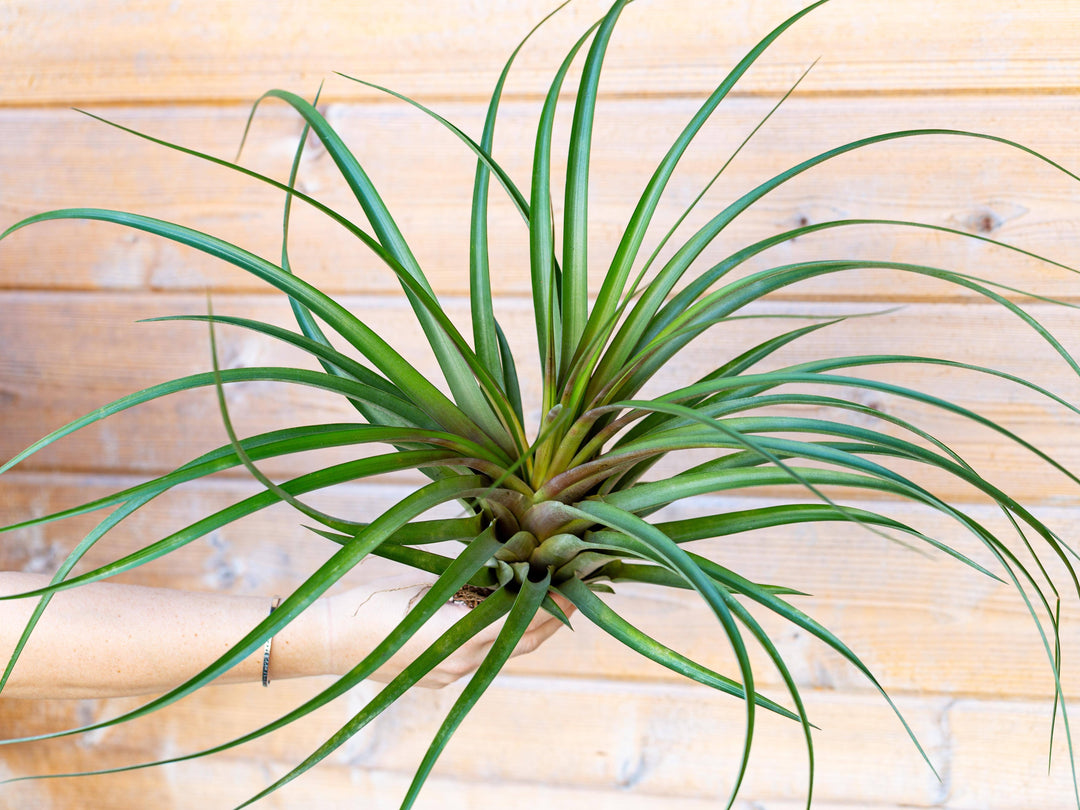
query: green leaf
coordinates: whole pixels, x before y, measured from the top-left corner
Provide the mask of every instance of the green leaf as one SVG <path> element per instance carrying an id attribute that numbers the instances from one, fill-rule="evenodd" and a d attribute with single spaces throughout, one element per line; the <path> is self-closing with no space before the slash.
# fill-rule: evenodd
<path id="1" fill-rule="evenodd" d="M 164 760 L 77 774 L 60 774 L 25 778 L 58 778 L 66 776 L 93 775 L 128 771 L 189 760 L 228 750 L 285 727 L 346 693 L 390 659 L 456 592 L 472 573 L 479 569 L 499 546 L 492 531 L 485 531 L 475 538 L 394 629 L 372 652 L 332 685 L 304 703 L 271 723 L 226 743 L 200 751 Z M 492 595 L 442 636 L 423 654 L 398 675 L 357 717 L 367 716 L 363 722 L 340 737 L 339 745 L 373 718 L 450 654 L 465 640 L 506 612 L 512 599 L 503 591 Z M 69 734 L 92 730 L 94 726 L 60 733 Z M 104 725 L 120 722 L 125 718 L 118 718 Z M 0 743 L 18 742 L 22 740 L 7 740 Z"/>
<path id="2" fill-rule="evenodd" d="M 603 282 L 598 297 L 581 342 L 584 346 L 596 340 L 602 329 L 610 329 L 626 283 L 650 222 L 665 188 L 680 159 L 706 122 L 741 77 L 776 39 L 802 17 L 829 0 L 819 0 L 789 18 L 763 38 L 732 70 L 702 105 L 670 148 L 652 175 L 627 225 Z"/>
<path id="3" fill-rule="evenodd" d="M 576 352 L 588 318 L 588 262 L 587 258 L 589 169 L 593 125 L 601 67 L 613 29 L 628 0 L 618 0 L 611 7 L 596 32 L 584 65 L 574 106 L 574 112 L 570 135 L 565 187 L 563 243 L 563 281 L 561 293 L 562 333 L 561 357 L 567 365 Z"/>
<path id="4" fill-rule="evenodd" d="M 109 531 L 121 521 L 156 496 L 157 492 L 153 491 L 130 499 L 125 502 L 81 540 L 67 556 L 50 580 L 50 585 L 61 583 L 83 556 Z M 32 613 L 0 677 L 0 697 L 18 659 L 53 596 L 50 592 L 41 596 L 38 604 Z"/>
<path id="5" fill-rule="evenodd" d="M 443 503 L 467 496 L 483 489 L 483 480 L 473 475 L 429 483 L 407 496 L 382 514 L 330 557 L 269 615 L 225 653 L 191 679 L 136 709 L 107 720 L 72 729 L 27 737 L 0 740 L 0 745 L 61 737 L 95 730 L 145 716 L 184 697 L 209 683 L 252 653 L 304 610 L 364 558 L 413 518 Z M 463 577 L 447 596 L 444 591 L 453 583 L 449 575 L 440 579 L 425 596 L 397 629 L 343 679 L 348 685 L 331 696 L 339 695 L 369 675 L 407 641 L 411 636 L 494 552 L 499 545 L 492 531 L 483 533 L 471 546 L 474 555 L 463 553 L 452 570 Z M 64 588 L 101 578 L 93 572 L 55 585 L 3 598 L 22 598 L 53 593 Z M 415 613 L 421 605 L 431 613 Z"/>
<path id="6" fill-rule="evenodd" d="M 731 221 L 755 202 L 790 179 L 816 166 L 840 155 L 876 144 L 894 140 L 939 135 L 991 141 L 1025 152 L 1073 179 L 1080 180 L 1079 176 L 1034 150 L 1009 139 L 983 133 L 937 128 L 895 131 L 853 141 L 808 159 L 764 182 L 726 207 L 693 235 L 668 263 L 654 282 L 672 285 L 690 266 L 693 261 Z M 607 380 L 625 360 L 623 356 L 613 354 L 603 360 L 597 371 L 597 378 Z M 764 293 L 759 292 L 750 299 L 754 301 Z M 617 396 L 628 396 L 627 389 Z M 639 384 L 628 390 L 637 390 Z M 646 380 L 651 372 L 643 375 Z M 660 366 L 666 360 L 659 359 Z M 599 302 L 594 312 L 600 309 Z"/>
<path id="7" fill-rule="evenodd" d="M 172 552 L 216 529 L 234 522 L 247 515 L 280 502 L 278 495 L 269 491 L 263 491 L 203 518 L 168 536 L 95 569 L 57 584 L 16 595 L 0 596 L 0 600 L 44 595 L 125 572 Z M 370 476 L 435 464 L 447 458 L 445 454 L 434 451 L 407 451 L 346 462 L 295 478 L 279 485 L 288 493 L 295 496 Z M 434 482 L 427 487 L 441 485 L 454 491 L 461 490 L 461 497 L 491 492 L 486 479 L 481 476 L 460 475 Z M 423 487 L 414 494 L 440 492 Z M 372 523 L 363 529 L 369 531 Z"/>
<path id="8" fill-rule="evenodd" d="M 432 669 L 485 627 L 506 614 L 514 602 L 513 595 L 501 588 L 467 613 L 396 677 L 340 730 L 301 763 L 265 789 L 242 804 L 237 809 L 253 804 L 307 771 L 347 741 L 388 707 Z"/>
<path id="9" fill-rule="evenodd" d="M 793 93 L 809 73 L 809 67 L 743 140 L 659 241 L 657 245 L 638 273 L 631 288 L 622 299 L 618 311 L 601 334 L 605 341 L 610 337 L 618 319 L 634 300 L 638 299 L 616 335 L 610 338 L 607 363 L 613 366 L 617 365 L 616 357 L 626 358 L 643 333 L 654 331 L 653 322 L 658 320 L 657 310 L 671 291 L 676 280 L 662 271 L 639 293 L 639 288 L 653 264 L 681 225 L 740 152 Z M 680 258 L 678 252 L 672 262 Z M 594 339 L 594 346 L 601 341 Z"/>
<path id="10" fill-rule="evenodd" d="M 574 58 L 587 39 L 601 23 L 597 22 L 579 38 L 561 64 L 550 86 L 542 108 L 535 141 L 530 196 L 530 218 L 529 222 L 531 285 L 540 361 L 544 377 L 542 400 L 542 413 L 548 413 L 559 399 L 556 390 L 562 327 L 561 294 L 562 281 L 560 268 L 556 265 L 553 218 L 551 202 L 551 150 L 555 113 L 561 89 Z"/>
<path id="11" fill-rule="evenodd" d="M 283 208 L 282 228 L 281 267 L 286 272 L 293 273 L 288 248 L 289 235 L 292 205 L 295 195 L 292 190 L 296 185 L 296 180 L 307 139 L 310 133 L 310 126 L 305 124 L 299 137 L 287 184 L 290 190 L 286 192 Z M 332 350 L 330 342 L 309 309 L 290 297 L 289 302 L 296 321 L 304 336 L 312 342 L 325 350 Z M 314 351 L 327 373 L 334 374 L 347 373 L 338 365 L 334 365 L 325 357 Z M 361 403 L 354 403 L 358 410 L 367 417 L 369 421 L 374 421 Z M 311 104 L 317 105 L 322 86 Z"/>
<path id="12" fill-rule="evenodd" d="M 364 444 L 374 442 L 452 447 L 456 439 L 447 434 L 440 435 L 424 431 L 351 424 L 329 424 L 289 428 L 257 435 L 241 440 L 242 446 L 252 459 L 260 460 L 327 448 Z M 164 475 L 76 506 L 0 528 L 0 532 L 30 527 L 83 514 L 146 495 L 156 496 L 180 484 L 217 473 L 240 465 L 240 460 L 230 444 L 209 452 Z"/>
<path id="13" fill-rule="evenodd" d="M 610 635 L 636 652 L 677 673 L 697 682 L 733 696 L 746 699 L 746 691 L 740 683 L 718 674 L 661 644 L 628 622 L 592 593 L 588 586 L 578 578 L 570 578 L 556 587 L 568 599 L 591 621 Z M 779 704 L 756 693 L 753 700 L 761 707 L 790 719 L 799 720 L 798 716 Z"/>
<path id="14" fill-rule="evenodd" d="M 262 98 L 278 98 L 291 106 L 317 134 L 360 204 L 380 241 L 416 284 L 434 301 L 435 296 L 420 266 L 381 197 L 355 157 L 318 110 L 299 96 L 284 90 L 270 90 Z M 435 317 L 433 308 L 419 301 L 412 285 L 403 284 L 403 289 L 412 306 L 454 396 L 463 411 L 488 434 L 508 447 L 509 438 L 504 435 L 505 426 L 500 424 L 467 364 L 442 323 Z"/>
<path id="15" fill-rule="evenodd" d="M 139 323 L 150 323 L 176 321 L 207 322 L 212 320 L 216 323 L 232 325 L 262 334 L 296 347 L 318 359 L 327 373 L 342 376 L 380 390 L 403 401 L 403 405 L 409 404 L 399 389 L 383 377 L 354 359 L 333 348 L 315 323 L 311 326 L 321 338 L 313 338 L 305 334 L 300 334 L 275 325 L 247 318 L 218 314 L 212 315 L 186 314 L 143 319 Z M 300 306 L 292 301 L 294 306 Z"/>
<path id="16" fill-rule="evenodd" d="M 392 410 L 399 408 L 401 414 L 412 414 L 412 407 L 410 403 L 390 397 L 383 392 L 354 381 L 304 369 L 253 367 L 221 370 L 221 378 L 224 383 L 260 381 L 284 382 L 305 385 L 338 393 L 348 397 L 376 403 L 380 406 Z M 86 426 L 133 407 L 177 392 L 213 386 L 215 382 L 213 372 L 207 372 L 187 376 L 156 385 L 125 396 L 72 421 L 35 442 L 0 467 L 0 473 L 7 471 L 23 460 L 58 440 Z M 428 423 L 427 417 L 417 410 L 422 422 Z"/>
<path id="17" fill-rule="evenodd" d="M 528 578 L 522 583 L 514 603 L 500 632 L 485 658 L 451 709 L 431 745 L 426 752 L 401 806 L 401 810 L 411 808 L 423 784 L 447 742 L 508 660 L 546 597 L 551 577 L 550 571 L 538 581 Z"/>
<path id="18" fill-rule="evenodd" d="M 704 599 L 720 622 L 736 657 L 746 694 L 755 694 L 754 678 L 746 647 L 732 613 L 733 598 L 727 592 L 716 585 L 681 547 L 656 528 L 636 515 L 610 503 L 601 501 L 583 501 L 572 507 L 566 507 L 567 514 L 575 514 L 585 520 L 593 520 L 623 533 L 628 541 L 633 541 L 632 546 L 639 545 L 649 552 L 654 559 L 682 575 Z M 746 725 L 742 758 L 728 804 L 729 809 L 734 802 L 748 765 L 755 720 L 755 701 L 746 699 Z"/>
<path id="19" fill-rule="evenodd" d="M 266 281 L 317 313 L 352 345 L 363 354 L 417 405 L 446 429 L 483 442 L 485 437 L 468 417 L 420 373 L 410 365 L 384 340 L 340 304 L 316 288 L 263 259 L 223 240 L 183 226 L 140 215 L 101 209 L 64 209 L 44 213 L 23 220 L 0 235 L 0 239 L 32 223 L 61 219 L 78 219 L 107 221 L 155 234 L 189 246 L 241 268 Z"/>
<path id="20" fill-rule="evenodd" d="M 1037 260 L 1041 263 L 1076 273 L 1072 267 L 1024 249 L 981 235 L 933 224 L 901 220 L 862 218 L 852 218 L 810 224 L 780 232 L 740 249 L 695 278 L 669 300 L 661 310 L 652 318 L 639 346 L 644 345 L 670 324 L 672 320 L 703 295 L 708 288 L 731 270 L 772 247 L 822 231 L 842 228 L 866 226 L 884 226 L 922 230 L 961 237 L 966 240 L 980 242 Z"/>
<path id="21" fill-rule="evenodd" d="M 501 368 L 504 377 L 505 389 L 512 399 L 520 399 L 511 394 L 511 384 L 516 389 L 516 377 L 512 380 L 508 374 L 513 372 L 514 363 L 508 352 L 503 350 L 505 342 L 494 316 L 491 295 L 488 244 L 488 191 L 491 169 L 482 157 L 477 162 L 473 191 L 470 226 L 470 296 L 474 341 L 478 357 L 493 374 Z M 534 33 L 545 23 L 568 4 L 567 0 L 533 27 L 511 54 L 504 66 L 491 96 L 479 148 L 490 156 L 492 150 L 497 112 L 506 80 L 515 58 Z M 528 222 L 527 203 L 518 191 L 518 204 Z M 520 421 L 521 408 L 519 403 L 517 409 Z"/>

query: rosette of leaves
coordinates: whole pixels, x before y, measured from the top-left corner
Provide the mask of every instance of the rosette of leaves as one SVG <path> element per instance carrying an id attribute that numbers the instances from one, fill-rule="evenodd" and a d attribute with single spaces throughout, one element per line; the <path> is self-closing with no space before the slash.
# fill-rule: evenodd
<path id="1" fill-rule="evenodd" d="M 1019 144 L 987 134 L 942 130 L 894 131 L 839 145 L 761 182 L 679 242 L 674 225 L 649 257 L 641 250 L 666 186 L 684 152 L 738 80 L 778 36 L 826 0 L 812 4 L 771 31 L 739 62 L 700 106 L 650 176 L 597 288 L 589 289 L 588 212 L 592 135 L 599 77 L 613 30 L 628 0 L 620 0 L 572 46 L 553 76 L 535 133 L 532 172 L 523 191 L 491 155 L 502 88 L 520 45 L 499 76 L 478 141 L 431 110 L 400 96 L 453 133 L 478 159 L 471 201 L 471 339 L 454 327 L 362 164 L 312 103 L 280 89 L 263 96 L 289 105 L 306 123 L 289 179 L 283 183 L 239 165 L 160 140 L 159 144 L 231 168 L 282 191 L 285 211 L 281 261 L 276 264 L 213 235 L 134 213 L 95 209 L 57 210 L 12 225 L 2 237 L 45 219 L 99 220 L 133 228 L 198 249 L 253 274 L 289 298 L 297 330 L 237 317 L 186 316 L 216 324 L 248 329 L 301 349 L 318 362 L 311 368 L 218 368 L 148 388 L 93 412 L 45 437 L 0 468 L 0 472 L 87 424 L 153 399 L 192 389 L 216 390 L 231 442 L 165 475 L 86 504 L 6 528 L 28 527 L 97 510 L 112 510 L 70 555 L 47 588 L 19 596 L 41 600 L 22 642 L 55 592 L 133 569 L 257 510 L 282 501 L 294 505 L 339 549 L 260 624 L 198 676 L 119 718 L 61 733 L 74 734 L 144 716 L 202 687 L 254 651 L 369 555 L 378 555 L 439 576 L 401 623 L 371 654 L 316 698 L 239 739 L 168 762 L 219 752 L 287 725 L 348 691 L 386 661 L 448 600 L 467 587 L 487 597 L 371 700 L 328 741 L 249 804 L 314 766 L 377 716 L 469 637 L 502 618 L 497 642 L 457 699 L 420 764 L 401 807 L 410 807 L 449 737 L 492 682 L 538 610 L 566 619 L 550 594 L 561 594 L 589 621 L 644 657 L 745 702 L 745 742 L 731 782 L 733 802 L 746 768 L 758 711 L 776 712 L 802 725 L 813 775 L 812 730 L 793 675 L 754 612 L 770 611 L 839 653 L 881 690 L 872 673 L 838 637 L 792 604 L 792 591 L 752 581 L 693 550 L 692 541 L 814 521 L 854 522 L 868 531 L 930 545 L 985 575 L 1012 582 L 1027 605 L 1047 650 L 1066 734 L 1069 725 L 1057 673 L 1058 591 L 1035 551 L 1058 558 L 1075 589 L 1074 552 L 1050 528 L 923 427 L 828 393 L 853 389 L 912 400 L 945 415 L 987 427 L 1078 481 L 1071 471 L 1008 429 L 950 400 L 860 375 L 856 369 L 920 364 L 960 368 L 1011 381 L 1076 413 L 1079 408 L 1035 383 L 993 368 L 906 354 L 831 356 L 794 366 L 767 367 L 775 352 L 841 319 L 784 330 L 748 350 L 719 359 L 713 372 L 656 395 L 641 394 L 658 370 L 713 326 L 733 323 L 763 297 L 824 275 L 874 267 L 939 279 L 982 297 L 1028 325 L 1075 372 L 1080 367 L 1047 328 L 1013 300 L 1019 292 L 963 272 L 919 264 L 826 258 L 735 274 L 771 247 L 818 231 L 884 224 L 960 234 L 928 223 L 844 219 L 789 228 L 704 267 L 698 258 L 739 215 L 787 181 L 836 157 L 878 143 L 933 134 L 998 141 L 1077 179 L 1073 173 Z M 312 207 L 339 224 L 395 275 L 442 370 L 444 385 L 436 385 L 346 307 L 291 271 L 287 247 L 289 212 L 295 201 Z M 493 181 L 513 202 L 528 233 L 537 358 L 542 374 L 541 402 L 523 401 L 514 357 L 497 319 L 489 280 L 487 210 Z M 263 491 L 96 570 L 70 577 L 76 562 L 105 532 L 151 500 L 182 483 L 244 465 L 264 486 Z M 696 591 L 733 651 L 738 671 L 721 675 L 650 638 L 611 609 L 600 596 L 622 581 Z M 222 390 L 233 384 L 253 380 L 314 387 L 345 398 L 359 415 L 355 424 L 302 424 L 241 439 L 232 429 Z M 308 506 L 305 496 L 344 483 L 401 470 L 420 470 L 429 481 L 377 517 L 331 515 Z M 837 492 L 862 492 L 913 501 L 956 520 L 998 563 L 996 572 L 901 521 L 838 501 Z M 317 136 L 363 209 L 367 222 L 353 221 L 294 187 L 304 141 Z M 1007 542 L 911 476 L 918 467 L 958 478 L 1001 508 L 1036 561 L 1025 564 Z M 764 487 L 794 493 L 789 503 L 672 521 L 656 516 L 666 506 L 706 493 L 740 493 Z M 261 461 L 320 447 L 365 447 L 362 457 L 275 484 L 258 469 Z M 563 187 L 552 186 L 553 125 L 568 73 L 580 61 Z M 787 687 L 786 705 L 757 693 L 749 650 L 761 647 Z M 461 518 L 432 520 L 427 513 L 450 502 L 461 506 Z M 687 451 L 708 451 L 704 462 L 678 464 Z M 552 195 L 564 194 L 558 238 Z M 1025 253 L 985 237 L 962 235 Z"/>

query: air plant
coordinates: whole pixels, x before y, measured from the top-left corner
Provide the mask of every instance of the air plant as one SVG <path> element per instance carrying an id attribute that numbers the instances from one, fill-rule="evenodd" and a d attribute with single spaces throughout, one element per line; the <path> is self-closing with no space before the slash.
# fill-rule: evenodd
<path id="1" fill-rule="evenodd" d="M 889 700 L 867 665 L 832 632 L 795 606 L 796 591 L 749 579 L 694 550 L 694 541 L 818 521 L 856 524 L 870 532 L 939 550 L 978 573 L 1015 584 L 1046 646 L 1066 735 L 1069 727 L 1059 678 L 1057 590 L 1039 555 L 1057 557 L 1075 589 L 1074 551 L 1021 503 L 989 481 L 925 427 L 834 394 L 854 390 L 913 401 L 941 415 L 986 427 L 1080 483 L 1075 474 L 1006 427 L 946 398 L 859 374 L 864 368 L 947 367 L 1004 379 L 1077 413 L 1077 406 L 1030 380 L 987 366 L 902 353 L 835 356 L 783 367 L 771 362 L 781 349 L 845 319 L 828 317 L 796 328 L 783 327 L 760 344 L 718 359 L 710 374 L 646 394 L 658 371 L 714 326 L 737 330 L 748 308 L 775 293 L 823 276 L 870 268 L 933 278 L 995 303 L 1031 328 L 1076 373 L 1080 367 L 1049 330 L 1014 300 L 1021 292 L 964 272 L 905 262 L 825 257 L 746 272 L 746 265 L 777 245 L 818 232 L 875 225 L 965 236 L 1031 257 L 1028 251 L 938 225 L 905 221 L 839 219 L 784 229 L 704 267 L 700 257 L 738 216 L 786 182 L 843 154 L 884 142 L 935 135 L 996 141 L 1078 180 L 1076 175 L 1025 146 L 989 134 L 933 129 L 888 132 L 842 144 L 776 174 L 721 209 L 688 237 L 679 236 L 680 217 L 648 257 L 642 249 L 667 185 L 681 157 L 739 79 L 782 33 L 827 0 L 813 3 L 769 32 L 703 101 L 650 176 L 611 256 L 588 256 L 590 157 L 600 74 L 611 36 L 628 0 L 620 0 L 572 46 L 553 77 L 535 133 L 532 172 L 524 191 L 491 155 L 501 94 L 521 43 L 506 62 L 490 101 L 478 140 L 419 103 L 393 93 L 451 132 L 476 158 L 470 233 L 471 340 L 454 326 L 360 161 L 311 101 L 276 89 L 260 98 L 287 103 L 306 124 L 287 181 L 129 129 L 130 133 L 246 175 L 284 194 L 284 237 L 279 264 L 207 233 L 135 213 L 87 208 L 50 211 L 17 222 L 1 238 L 46 219 L 98 220 L 140 230 L 207 253 L 257 277 L 288 297 L 298 329 L 214 314 L 177 316 L 221 326 L 250 330 L 305 351 L 320 368 L 219 368 L 188 376 L 132 394 L 54 431 L 0 467 L 1 472 L 82 427 L 150 400 L 200 388 L 217 393 L 230 442 L 159 477 L 81 505 L 5 528 L 27 527 L 103 509 L 113 510 L 74 550 L 46 588 L 19 596 L 40 599 L 23 644 L 54 593 L 134 569 L 272 503 L 291 503 L 337 550 L 250 633 L 193 679 L 119 718 L 46 736 L 78 733 L 144 716 L 199 689 L 249 655 L 371 554 L 438 575 L 396 630 L 347 674 L 295 710 L 231 742 L 168 760 L 173 762 L 222 751 L 288 725 L 350 690 L 376 670 L 462 588 L 478 589 L 485 598 L 312 754 L 248 802 L 255 801 L 311 768 L 363 728 L 481 628 L 503 618 L 497 641 L 456 701 L 424 756 L 401 807 L 410 808 L 445 744 L 491 683 L 538 610 L 566 620 L 551 594 L 564 596 L 586 620 L 648 659 L 745 702 L 745 738 L 732 782 L 730 806 L 744 777 L 758 712 L 775 712 L 802 726 L 809 758 L 808 805 L 813 786 L 813 727 L 786 661 L 754 614 L 772 613 L 839 653 Z M 434 383 L 346 307 L 291 270 L 287 246 L 289 211 L 299 202 L 335 221 L 395 276 L 441 368 L 444 386 Z M 516 208 L 527 231 L 537 358 L 542 378 L 540 402 L 523 401 L 515 356 L 499 324 L 489 276 L 487 212 L 493 179 Z M 253 495 L 98 569 L 70 577 L 78 560 L 107 531 L 154 498 L 181 484 L 239 466 L 247 469 L 264 487 Z M 722 675 L 652 639 L 613 610 L 602 596 L 625 582 L 696 591 L 734 653 L 736 671 Z M 345 399 L 359 415 L 353 423 L 303 424 L 243 438 L 234 431 L 223 392 L 231 385 L 253 380 L 312 387 Z M 308 495 L 345 483 L 406 469 L 423 473 L 426 483 L 378 516 L 332 515 L 310 506 Z M 847 495 L 862 493 L 913 502 L 955 520 L 997 562 L 994 570 L 894 517 L 852 505 Z M 366 221 L 356 222 L 299 190 L 296 180 L 305 141 L 318 138 L 362 208 Z M 919 481 L 919 469 L 959 479 L 1001 509 L 1035 560 L 1026 564 L 1002 538 Z M 706 493 L 747 493 L 763 488 L 790 496 L 776 505 L 669 520 L 662 509 Z M 276 484 L 260 470 L 261 462 L 318 447 L 358 448 L 358 457 Z M 556 109 L 573 103 L 565 178 L 557 189 L 551 166 Z M 786 686 L 787 705 L 758 693 L 749 649 L 762 649 Z M 567 76 L 580 58 L 580 82 L 571 103 L 563 97 Z M 460 518 L 431 520 L 431 509 L 457 503 Z M 606 265 L 599 288 L 589 289 L 589 271 L 599 260 Z M 552 198 L 563 193 L 561 233 Z"/>

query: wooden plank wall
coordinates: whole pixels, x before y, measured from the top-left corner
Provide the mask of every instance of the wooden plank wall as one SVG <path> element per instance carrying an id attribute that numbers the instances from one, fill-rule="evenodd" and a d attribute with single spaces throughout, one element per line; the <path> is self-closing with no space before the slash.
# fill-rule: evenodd
<path id="1" fill-rule="evenodd" d="M 225 158 L 235 153 L 251 101 L 273 86 L 311 96 L 326 78 L 321 105 L 369 170 L 452 312 L 466 314 L 467 198 L 474 165 L 458 142 L 414 111 L 333 72 L 358 75 L 413 95 L 477 134 L 487 93 L 511 45 L 554 4 L 545 0 L 360 2 L 7 0 L 0 4 L 0 228 L 41 210 L 72 205 L 116 206 L 183 222 L 277 256 L 281 197 L 225 171 L 143 142 L 72 111 L 73 106 Z M 1047 775 L 1052 683 L 1041 641 L 1011 589 L 857 530 L 802 527 L 712 544 L 718 559 L 748 576 L 792 585 L 815 595 L 804 604 L 866 658 L 917 733 L 941 778 L 936 780 L 880 697 L 851 668 L 792 628 L 769 625 L 804 691 L 817 732 L 817 807 L 1063 808 L 1076 806 L 1062 734 Z M 1080 8 L 1071 0 L 834 0 L 784 36 L 738 88 L 674 178 L 660 218 L 669 222 L 807 66 L 821 58 L 803 85 L 707 195 L 696 223 L 760 179 L 843 141 L 891 129 L 925 126 L 982 130 L 1023 142 L 1080 171 Z M 717 806 L 731 782 L 742 722 L 740 705 L 680 682 L 579 622 L 536 654 L 515 662 L 447 750 L 419 805 L 425 808 L 502 803 L 525 807 L 694 809 Z M 175 246 L 110 226 L 49 223 L 0 242 L 0 459 L 65 421 L 137 388 L 210 365 L 205 333 L 198 326 L 134 323 L 149 316 L 204 311 L 209 287 L 217 310 L 287 321 L 283 304 L 253 279 Z M 790 226 L 841 217 L 916 219 L 1010 242 L 1080 267 L 1080 185 L 1029 156 L 995 143 L 937 137 L 875 147 L 798 178 L 749 212 L 709 256 Z M 613 45 L 597 122 L 592 256 L 608 254 L 651 167 L 710 88 L 758 37 L 803 5 L 802 0 L 641 0 L 628 10 Z M 785 360 L 857 351 L 936 353 L 1022 372 L 1080 402 L 1077 377 L 1022 324 L 966 291 L 879 272 L 809 284 L 759 308 L 760 313 L 801 316 L 897 310 L 827 330 Z M 224 440 L 213 398 L 204 394 L 132 411 L 33 458 L 0 479 L 0 518 L 4 523 L 76 502 L 172 466 Z M 372 693 L 365 685 L 309 722 L 208 762 L 109 776 L 0 785 L 0 806 L 25 808 L 232 807 L 307 753 Z M 42 744 L 0 748 L 0 777 L 113 766 L 192 750 L 246 730 L 314 694 L 319 682 L 281 682 L 270 688 L 218 686 L 134 726 Z M 412 695 L 313 772 L 259 807 L 394 807 L 455 690 Z M 221 531 L 129 581 L 262 595 L 286 591 L 328 553 L 278 511 Z M 973 240 L 866 227 L 780 246 L 770 262 L 838 254 L 944 264 L 1047 295 L 1080 301 L 1076 277 Z M 334 293 L 411 353 L 419 347 L 392 279 L 334 228 L 300 211 L 291 243 L 297 271 Z M 1077 419 L 1014 386 L 935 369 L 899 371 L 895 379 L 949 394 L 1080 467 Z M 539 98 L 567 45 L 602 11 L 602 2 L 579 0 L 553 21 L 526 50 L 507 90 L 496 154 L 525 183 Z M 951 446 L 1067 533 L 1080 515 L 1076 486 L 990 432 L 933 418 L 928 427 L 949 431 Z M 803 806 L 807 765 L 798 728 L 763 717 L 740 808 L 787 810 Z M 713 666 L 732 667 L 714 624 L 694 599 L 624 587 L 612 602 L 639 625 Z M 528 332 L 526 247 L 514 211 L 499 197 L 492 208 L 497 302 L 536 389 Z M 254 489 L 236 476 L 189 490 L 113 535 L 94 559 L 117 555 Z M 250 385 L 232 401 L 244 432 L 345 413 L 323 397 Z M 30 734 L 110 716 L 138 703 L 124 700 L 33 703 L 0 700 L 2 736 Z M 79 521 L 1 537 L 0 566 L 49 572 L 91 523 Z M 262 106 L 243 155 L 247 165 L 284 177 L 301 123 L 278 103 Z M 716 357 L 777 328 L 765 318 L 704 343 L 666 371 L 674 381 L 698 375 Z M 323 150 L 311 148 L 302 169 L 302 187 L 349 211 L 348 196 Z M 400 476 L 343 491 L 336 505 L 369 517 L 408 490 Z M 232 367 L 288 360 L 281 349 L 243 334 L 227 334 L 221 351 Z M 1064 688 L 1078 693 L 1076 598 L 1064 592 Z M 1073 349 L 1080 348 L 1074 314 L 1037 302 L 1030 307 Z M 979 553 L 953 526 L 901 510 L 937 536 Z M 917 415 L 909 403 L 864 397 L 864 403 L 904 418 Z M 967 502 L 971 493 L 942 480 L 937 491 Z M 782 685 L 762 661 L 763 687 L 779 694 Z M 998 526 L 993 510 L 973 502 L 972 515 Z M 766 504 L 769 492 L 735 505 Z"/>

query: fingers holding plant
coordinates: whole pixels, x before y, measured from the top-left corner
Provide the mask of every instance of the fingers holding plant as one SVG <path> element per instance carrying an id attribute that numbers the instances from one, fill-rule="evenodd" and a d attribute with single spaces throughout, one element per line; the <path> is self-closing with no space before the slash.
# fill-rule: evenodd
<path id="1" fill-rule="evenodd" d="M 412 573 L 380 580 L 333 595 L 322 601 L 322 613 L 326 636 L 326 672 L 341 675 L 349 671 L 391 633 L 430 588 L 433 581 Z M 388 683 L 447 631 L 474 608 L 463 601 L 453 600 L 440 607 L 433 617 L 382 666 L 371 676 L 375 681 Z M 496 621 L 481 630 L 442 661 L 419 681 L 418 685 L 431 688 L 442 688 L 473 672 L 481 663 L 497 637 L 503 622 Z M 514 650 L 514 657 L 534 651 L 564 624 L 560 619 L 541 608 Z M 573 605 L 560 595 L 551 593 L 552 598 L 567 617 L 574 611 Z"/>

